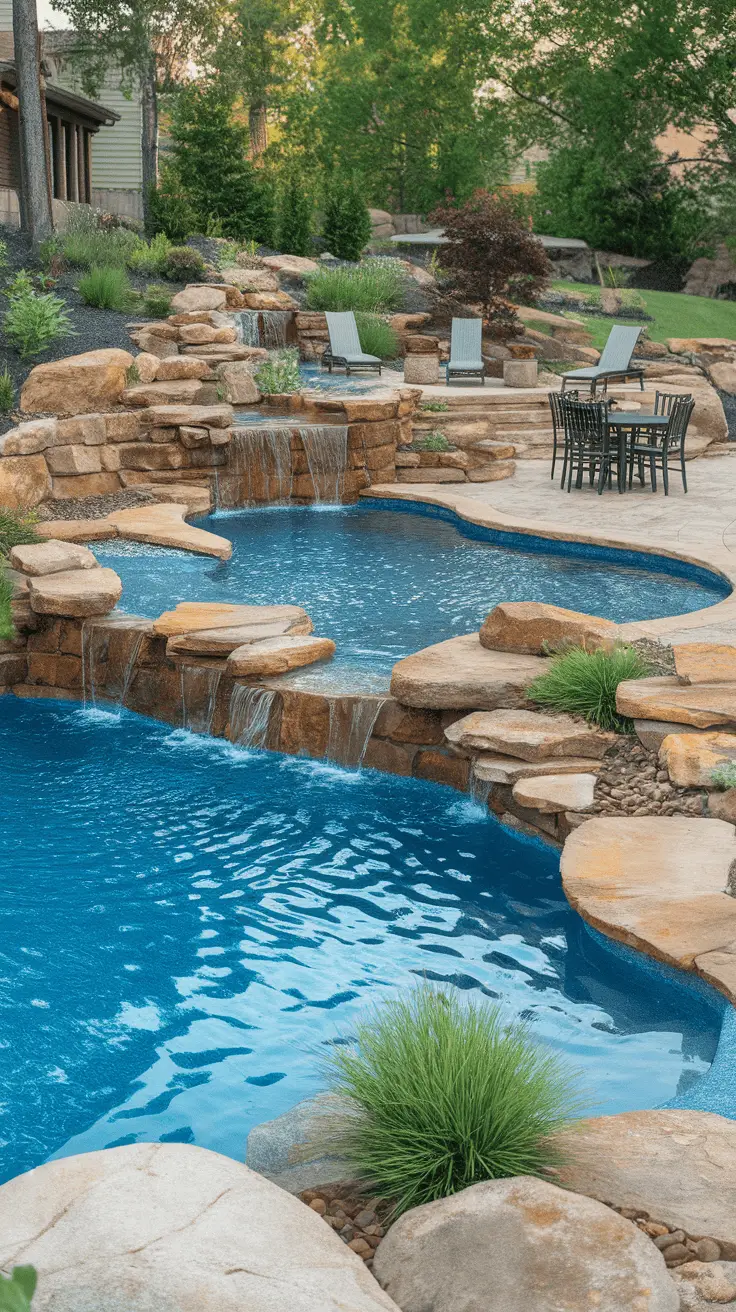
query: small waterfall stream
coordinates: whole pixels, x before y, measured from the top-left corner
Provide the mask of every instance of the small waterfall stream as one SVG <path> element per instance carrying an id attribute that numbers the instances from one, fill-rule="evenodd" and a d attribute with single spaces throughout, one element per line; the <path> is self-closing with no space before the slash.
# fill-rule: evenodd
<path id="1" fill-rule="evenodd" d="M 222 673 L 219 669 L 186 665 L 182 665 L 180 670 L 182 714 L 182 728 L 195 733 L 207 734 L 211 732 L 216 704 L 217 694 Z"/>
<path id="2" fill-rule="evenodd" d="M 96 707 L 98 700 L 98 686 L 106 702 L 122 708 L 126 700 L 145 633 L 143 629 L 138 630 L 122 625 L 84 620 L 81 627 L 82 696 L 84 705 Z M 130 640 L 124 658 L 121 646 L 127 636 Z M 120 674 L 117 684 L 114 675 L 118 669 Z"/>
<path id="3" fill-rule="evenodd" d="M 361 765 L 378 716 L 385 702 L 386 698 L 346 697 L 329 697 L 329 732 L 327 748 L 327 760 L 351 770 L 358 770 Z"/>
<path id="4" fill-rule="evenodd" d="M 478 777 L 475 771 L 475 761 L 473 760 L 470 771 L 469 782 L 469 794 L 471 801 L 487 811 L 490 792 L 492 784 L 488 781 Z"/>
<path id="5" fill-rule="evenodd" d="M 283 349 L 287 344 L 287 330 L 294 311 L 244 310 L 235 313 L 234 318 L 239 343 L 253 347 L 263 347 L 270 350 Z"/>
<path id="6" fill-rule="evenodd" d="M 276 695 L 275 691 L 256 686 L 235 684 L 232 690 L 229 709 L 229 737 L 233 744 L 249 748 L 267 748 L 271 713 Z"/>
<path id="7" fill-rule="evenodd" d="M 313 482 L 315 504 L 336 504 L 342 502 L 347 465 L 348 433 L 347 426 L 312 426 L 300 428 L 299 433 L 306 455 L 310 474 Z"/>
<path id="8" fill-rule="evenodd" d="M 286 427 L 253 426 L 234 429 L 229 449 L 228 465 L 216 484 L 216 505 L 222 509 L 229 509 L 261 503 L 287 504 L 291 495 L 292 480 L 291 429 Z"/>

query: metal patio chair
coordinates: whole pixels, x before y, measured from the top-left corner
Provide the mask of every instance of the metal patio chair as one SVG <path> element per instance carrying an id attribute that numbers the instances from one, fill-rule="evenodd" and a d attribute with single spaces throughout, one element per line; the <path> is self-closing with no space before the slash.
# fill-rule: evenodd
<path id="1" fill-rule="evenodd" d="M 656 471 L 658 466 L 661 470 L 665 497 L 669 491 L 669 458 L 673 455 L 679 460 L 684 493 L 688 493 L 685 460 L 685 439 L 695 403 L 692 395 L 657 393 L 656 401 L 662 408 L 654 412 L 669 416 L 667 428 L 662 432 L 651 431 L 645 439 L 640 440 L 635 432 L 629 448 L 628 487 L 632 487 L 634 462 L 638 462 L 638 475 L 640 482 L 644 484 L 644 463 L 649 464 L 652 489 L 655 493 L 657 489 Z M 647 417 L 642 416 L 644 427 Z"/>
<path id="2" fill-rule="evenodd" d="M 620 483 L 622 472 L 619 467 L 619 444 L 610 442 L 608 427 L 608 406 L 606 401 L 576 401 L 565 398 L 563 402 L 563 414 L 566 445 L 569 450 L 567 484 L 567 492 L 571 491 L 574 477 L 576 489 L 581 487 L 584 473 L 588 474 L 591 485 L 597 480 L 597 489 L 599 496 L 606 485 L 610 485 L 614 465 Z"/>
<path id="3" fill-rule="evenodd" d="M 575 370 L 562 377 L 562 389 L 564 393 L 567 380 L 590 383 L 591 397 L 595 397 L 597 383 L 602 380 L 604 393 L 607 391 L 607 382 L 617 379 L 625 381 L 630 378 L 639 378 L 641 391 L 644 387 L 644 371 L 641 365 L 631 366 L 631 359 L 642 328 L 637 326 L 613 325 L 598 365 Z"/>
<path id="4" fill-rule="evenodd" d="M 548 399 L 551 411 L 553 434 L 553 453 L 550 478 L 554 478 L 555 469 L 558 453 L 558 446 L 561 440 L 563 444 L 563 462 L 561 480 L 561 486 L 564 486 L 569 455 L 569 451 L 564 422 L 563 408 L 565 400 L 579 400 L 579 394 L 576 390 L 565 394 L 550 391 L 548 395 Z"/>
<path id="5" fill-rule="evenodd" d="M 361 348 L 354 312 L 346 312 L 326 312 L 326 316 L 330 346 L 323 352 L 320 363 L 331 373 L 334 366 L 344 367 L 347 375 L 353 370 L 376 370 L 381 377 L 382 361 L 378 357 L 364 353 Z"/>
<path id="6" fill-rule="evenodd" d="M 462 319 L 452 318 L 450 356 L 446 368 L 446 381 L 449 386 L 452 375 L 461 378 L 479 377 L 482 382 L 486 373 L 482 355 L 482 330 L 483 324 L 481 319 Z"/>

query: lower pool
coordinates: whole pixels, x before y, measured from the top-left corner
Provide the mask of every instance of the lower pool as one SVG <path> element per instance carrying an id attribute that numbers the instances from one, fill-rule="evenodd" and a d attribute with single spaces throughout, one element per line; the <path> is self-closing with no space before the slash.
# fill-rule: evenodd
<path id="1" fill-rule="evenodd" d="M 337 663 L 386 677 L 397 660 L 432 643 L 476 629 L 497 601 L 539 600 L 622 622 L 693 611 L 722 599 L 730 590 L 716 575 L 661 558 L 557 543 L 480 529 L 436 508 L 372 501 L 337 507 L 282 507 L 228 512 L 197 520 L 198 524 L 233 540 L 233 559 L 223 563 L 195 555 L 119 542 L 95 544 L 97 558 L 116 569 L 123 581 L 122 609 L 152 617 L 182 600 L 216 600 L 259 604 L 285 602 L 304 605 L 314 620 L 315 631 L 337 641 Z"/>
<path id="2" fill-rule="evenodd" d="M 0 701 L 0 749 L 4 766 L 0 813 L 0 1182 L 54 1156 L 144 1140 L 196 1143 L 243 1160 L 248 1129 L 320 1089 L 319 1053 L 350 1026 L 366 1004 L 425 976 L 478 998 L 497 999 L 580 1069 L 594 1111 L 621 1111 L 694 1095 L 713 1059 L 725 1006 L 718 996 L 602 942 L 588 930 L 563 897 L 555 852 L 507 831 L 473 804 L 436 785 L 371 773 L 350 774 L 313 762 L 242 750 L 139 718 L 5 696 Z"/>

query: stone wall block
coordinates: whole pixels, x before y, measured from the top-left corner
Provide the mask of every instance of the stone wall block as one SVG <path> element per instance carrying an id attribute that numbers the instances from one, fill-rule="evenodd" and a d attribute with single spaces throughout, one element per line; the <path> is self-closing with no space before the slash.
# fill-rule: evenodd
<path id="1" fill-rule="evenodd" d="M 54 447 L 46 452 L 46 461 L 50 472 L 54 475 L 62 475 L 99 473 L 101 469 L 101 462 L 99 450 L 95 446 L 79 445 Z"/>
<path id="2" fill-rule="evenodd" d="M 330 710 L 327 698 L 317 694 L 280 691 L 281 715 L 277 749 L 292 755 L 305 754 L 314 758 L 324 758 L 327 753 L 330 723 Z"/>
<path id="3" fill-rule="evenodd" d="M 411 746 L 403 744 L 399 745 L 389 740 L 373 736 L 368 742 L 362 763 L 364 767 L 376 769 L 384 772 L 407 777 L 411 777 L 414 757 L 419 749 L 415 746 Z"/>
<path id="4" fill-rule="evenodd" d="M 469 782 L 470 764 L 467 760 L 448 755 L 442 752 L 430 750 L 418 752 L 414 762 L 414 776 L 426 780 L 447 785 L 461 791 L 467 791 Z"/>
<path id="5" fill-rule="evenodd" d="M 12 509 L 36 506 L 47 497 L 51 489 L 51 482 L 45 457 L 42 453 L 23 456 L 9 456 L 0 460 L 0 504 Z"/>
<path id="6" fill-rule="evenodd" d="M 107 442 L 131 442 L 137 440 L 141 433 L 141 419 L 139 414 L 131 412 L 121 411 L 109 414 L 103 416 Z"/>
<path id="7" fill-rule="evenodd" d="M 117 447 L 112 446 L 110 447 L 104 447 L 100 449 L 101 470 L 107 472 L 117 472 L 120 468 L 120 453 Z"/>
<path id="8" fill-rule="evenodd" d="M 155 444 L 142 443 L 122 444 L 119 448 L 121 469 L 147 470 L 180 469 L 186 462 L 186 454 L 177 443 Z"/>
<path id="9" fill-rule="evenodd" d="M 63 620 L 42 620 L 39 629 L 28 636 L 27 647 L 29 652 L 44 653 L 53 653 L 59 651 L 61 638 Z"/>
<path id="10" fill-rule="evenodd" d="M 395 465 L 396 446 L 392 443 L 383 446 L 367 449 L 365 463 L 368 470 L 376 470 L 381 469 Z"/>
<path id="11" fill-rule="evenodd" d="M 15 653 L 4 653 L 0 655 L 0 687 L 11 687 L 25 682 L 27 678 L 27 659 L 24 651 Z"/>
<path id="12" fill-rule="evenodd" d="M 107 440 L 107 431 L 106 416 L 99 414 L 88 414 L 59 420 L 57 427 L 57 439 L 55 444 L 62 445 L 73 445 L 84 444 L 92 446 L 104 445 Z"/>
<path id="13" fill-rule="evenodd" d="M 71 498 L 83 498 L 91 496 L 99 496 L 112 494 L 119 491 L 121 486 L 119 475 L 113 472 L 101 472 L 74 476 L 55 476 L 53 480 L 52 494 L 53 500 L 63 500 Z"/>
<path id="14" fill-rule="evenodd" d="M 386 483 L 394 483 L 398 481 L 396 468 L 395 464 L 387 467 L 373 471 L 371 478 L 371 485 L 378 485 Z"/>
<path id="15" fill-rule="evenodd" d="M 35 652 L 29 651 L 28 660 L 27 679 L 29 683 L 64 688 L 82 688 L 82 665 L 80 657 L 68 654 Z"/>
<path id="16" fill-rule="evenodd" d="M 438 745 L 444 742 L 444 731 L 442 723 L 442 713 L 434 711 L 409 708 L 390 698 L 381 709 L 373 729 L 373 737 L 388 738 L 395 742 L 429 745 Z"/>
<path id="17" fill-rule="evenodd" d="M 0 437 L 0 455 L 5 456 L 35 454 L 44 451 L 50 446 L 55 444 L 57 440 L 57 419 L 42 419 L 20 424 Z"/>

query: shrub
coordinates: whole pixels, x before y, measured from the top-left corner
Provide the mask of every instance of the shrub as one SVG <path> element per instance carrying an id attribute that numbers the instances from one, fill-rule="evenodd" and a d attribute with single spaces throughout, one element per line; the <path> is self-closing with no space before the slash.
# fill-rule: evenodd
<path id="1" fill-rule="evenodd" d="M 124 311 L 129 308 L 134 300 L 134 294 L 125 270 L 115 266 L 92 267 L 80 280 L 78 288 L 81 297 L 85 304 L 98 308 Z"/>
<path id="2" fill-rule="evenodd" d="M 322 236 L 329 252 L 340 259 L 355 261 L 360 259 L 361 253 L 371 238 L 372 227 L 363 189 L 355 178 L 347 178 L 336 175 L 327 192 L 325 203 Z"/>
<path id="3" fill-rule="evenodd" d="M 161 172 L 161 179 L 158 187 L 151 188 L 149 192 L 149 221 L 151 232 L 157 235 L 163 234 L 173 242 L 181 242 L 197 231 L 198 223 L 197 211 L 191 201 L 185 194 L 181 181 L 172 169 L 164 167 Z"/>
<path id="4" fill-rule="evenodd" d="M 150 284 L 145 290 L 143 297 L 143 306 L 147 314 L 152 318 L 163 318 L 170 314 L 173 291 L 162 284 Z"/>
<path id="5" fill-rule="evenodd" d="M 292 174 L 280 192 L 279 197 L 277 243 L 282 252 L 306 257 L 312 252 L 313 246 L 312 238 L 314 206 L 312 197 L 297 174 Z"/>
<path id="6" fill-rule="evenodd" d="M 420 410 L 427 412 L 432 412 L 443 413 L 448 411 L 449 409 L 448 403 L 444 401 L 426 401 L 421 403 Z"/>
<path id="7" fill-rule="evenodd" d="M 0 239 L 0 271 L 9 267 L 9 255 L 7 243 L 4 240 Z"/>
<path id="8" fill-rule="evenodd" d="M 374 355 L 382 359 L 395 359 L 398 351 L 398 338 L 392 327 L 384 320 L 373 314 L 359 312 L 356 316 L 359 338 L 362 350 L 366 353 Z"/>
<path id="9" fill-rule="evenodd" d="M 551 660 L 549 669 L 532 682 L 527 691 L 530 698 L 539 704 L 558 711 L 581 715 L 588 721 L 605 730 L 627 731 L 631 722 L 618 714 L 616 707 L 616 690 L 621 681 L 647 677 L 650 667 L 632 647 L 618 646 L 609 651 L 601 649 L 589 652 L 581 647 L 574 647 L 556 656 Z"/>
<path id="10" fill-rule="evenodd" d="M 36 1269 L 31 1265 L 14 1267 L 9 1278 L 0 1274 L 0 1312 L 30 1312 L 31 1304 L 37 1281 Z"/>
<path id="11" fill-rule="evenodd" d="M 171 240 L 163 233 L 157 233 L 148 244 L 142 241 L 136 247 L 132 248 L 127 257 L 127 266 L 132 272 L 147 276 L 164 274 L 167 260 L 171 247 Z"/>
<path id="12" fill-rule="evenodd" d="M 227 240 L 223 240 L 218 248 L 216 255 L 216 263 L 219 270 L 233 266 L 236 264 L 240 249 L 237 242 Z"/>
<path id="13" fill-rule="evenodd" d="M 6 294 L 10 300 L 10 306 L 3 317 L 3 325 L 6 338 L 18 351 L 23 359 L 41 352 L 57 339 L 66 335 L 77 335 L 64 300 L 52 293 L 37 293 L 25 287 L 13 290 L 6 289 Z"/>
<path id="14" fill-rule="evenodd" d="M 37 518 L 33 511 L 27 510 L 15 510 L 5 507 L 0 507 L 0 556 L 7 556 L 13 546 L 40 542 L 42 539 L 36 530 Z"/>
<path id="15" fill-rule="evenodd" d="M 344 1117 L 329 1139 L 329 1150 L 350 1162 L 350 1173 L 395 1202 L 395 1213 L 453 1194 L 480 1181 L 518 1175 L 540 1175 L 560 1158 L 549 1138 L 581 1109 L 574 1076 L 557 1057 L 536 1044 L 522 1023 L 503 1024 L 500 1010 L 485 1003 L 461 1002 L 456 996 L 421 986 L 407 997 L 381 1003 L 359 1023 L 352 1043 L 334 1045 L 325 1063 L 335 1092 L 349 1100 L 357 1115 Z"/>
<path id="16" fill-rule="evenodd" d="M 350 310 L 372 313 L 385 313 L 399 308 L 402 303 L 405 275 L 402 266 L 395 261 L 369 260 L 355 268 L 341 267 L 330 269 L 321 269 L 308 277 L 306 302 L 308 307 L 315 310 L 343 311 Z"/>
<path id="17" fill-rule="evenodd" d="M 204 275 L 206 266 L 203 256 L 196 248 L 188 246 L 174 246 L 169 250 L 163 271 L 165 276 L 172 281 L 197 281 Z"/>
<path id="18" fill-rule="evenodd" d="M 515 201 L 510 198 L 501 199 L 480 189 L 462 206 L 439 206 L 430 217 L 431 222 L 444 229 L 448 242 L 442 249 L 443 266 L 452 273 L 455 288 L 470 301 L 482 303 L 486 317 L 500 322 L 513 321 L 513 311 L 509 309 L 508 301 L 535 300 L 544 289 L 551 273 L 551 266 L 542 246 L 526 226 Z"/>
<path id="19" fill-rule="evenodd" d="M 279 352 L 268 360 L 263 362 L 255 376 L 256 383 L 260 391 L 265 394 L 284 393 L 296 392 L 301 388 L 302 382 L 299 370 L 299 362 L 297 350 L 290 349 Z"/>
<path id="20" fill-rule="evenodd" d="M 0 375 L 0 413 L 7 413 L 13 410 L 15 403 L 15 386 L 11 375 L 6 364 Z"/>
<path id="21" fill-rule="evenodd" d="M 736 763 L 732 762 L 728 762 L 714 768 L 711 773 L 711 781 L 716 788 L 721 791 L 726 791 L 736 787 Z"/>

